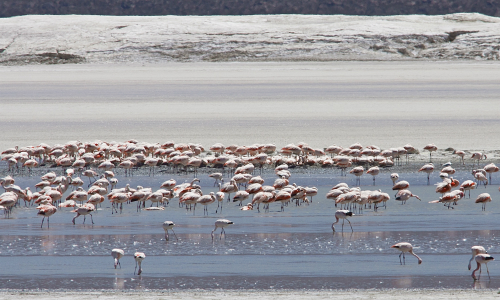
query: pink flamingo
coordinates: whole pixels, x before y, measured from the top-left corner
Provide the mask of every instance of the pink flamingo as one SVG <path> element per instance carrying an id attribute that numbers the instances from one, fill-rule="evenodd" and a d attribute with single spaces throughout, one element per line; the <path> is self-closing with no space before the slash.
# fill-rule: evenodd
<path id="1" fill-rule="evenodd" d="M 391 246 L 391 248 L 395 248 L 401 251 L 401 253 L 399 256 L 400 260 L 400 264 L 405 264 L 405 253 L 409 253 L 416 257 L 418 260 L 418 264 L 420 264 L 422 263 L 422 259 L 413 252 L 413 246 L 409 243 L 405 242 L 401 242 Z M 401 262 L 401 255 L 403 255 L 403 262 Z"/>
<path id="2" fill-rule="evenodd" d="M 333 223 L 332 224 L 332 229 L 334 233 L 335 231 L 334 225 L 338 223 L 340 220 L 341 219 L 343 220 L 342 225 L 342 233 L 345 220 L 347 220 L 351 228 L 351 229 L 353 233 L 353 229 L 351 223 L 347 218 L 348 217 L 352 217 L 353 215 L 353 213 L 351 211 L 347 210 L 337 210 L 335 214 L 336 221 Z"/>
<path id="3" fill-rule="evenodd" d="M 487 253 L 486 249 L 482 246 L 471 246 L 472 256 L 469 262 L 468 269 L 469 270 L 471 270 L 471 264 L 473 259 L 479 254 L 487 254 Z"/>
<path id="4" fill-rule="evenodd" d="M 488 276 L 490 279 L 490 276 L 488 268 L 487 263 L 494 260 L 494 259 L 491 255 L 487 254 L 479 254 L 475 256 L 475 260 L 477 264 L 477 268 L 472 272 L 472 278 L 475 280 L 479 280 L 481 273 L 481 265 L 484 264 L 486 265 Z M 478 271 L 479 269 L 480 273 L 478 277 L 476 279 L 475 275 L 475 272 Z"/>

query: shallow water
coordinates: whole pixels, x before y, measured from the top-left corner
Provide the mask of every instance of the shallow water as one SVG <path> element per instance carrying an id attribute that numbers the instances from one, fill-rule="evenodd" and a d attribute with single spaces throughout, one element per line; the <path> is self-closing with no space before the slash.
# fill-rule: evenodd
<path id="1" fill-rule="evenodd" d="M 497 186 L 482 187 L 472 191 L 470 199 L 464 198 L 452 209 L 427 202 L 438 198 L 433 185 L 428 186 L 425 174 L 402 173 L 400 177 L 412 183 L 410 190 L 421 197 L 422 202 L 413 198 L 403 205 L 393 199 L 376 212 L 368 208 L 351 218 L 353 234 L 346 221 L 343 234 L 338 224 L 334 234 L 331 229 L 335 207 L 324 195 L 335 184 L 341 181 L 354 185 L 354 176 L 341 177 L 338 171 L 333 171 L 318 175 L 296 172 L 291 181 L 301 185 L 318 186 L 319 192 L 310 205 L 295 206 L 292 202 L 281 213 L 279 203 L 272 204 L 269 212 L 241 211 L 235 203 L 224 202 L 223 213 L 215 214 L 216 204 L 209 205 L 209 216 L 203 216 L 203 209 L 198 207 L 195 212 L 178 207 L 176 198 L 162 211 L 136 211 L 136 204 L 126 205 L 122 213 L 112 214 L 107 200 L 93 216 L 95 224 L 88 217 L 84 226 L 82 217 L 76 218 L 76 226 L 71 223 L 74 214 L 68 209 L 61 209 L 50 219 L 50 228 L 40 228 L 41 219 L 33 207 L 15 209 L 11 219 L 0 219 L 2 244 L 0 262 L 4 267 L 0 272 L 6 288 L 23 288 L 28 281 L 31 288 L 59 288 L 134 289 L 189 288 L 263 289 L 370 288 L 468 288 L 475 286 L 467 269 L 471 245 L 484 245 L 493 257 L 499 252 L 500 234 L 499 202 L 488 203 L 485 212 L 473 201 L 478 194 L 487 191 L 495 197 Z M 174 177 L 178 182 L 189 181 L 193 176 L 164 174 L 152 177 L 142 176 L 126 177 L 118 176 L 120 187 L 128 183 L 158 188 L 163 181 Z M 412 255 L 406 255 L 406 265 L 401 266 L 398 258 L 399 252 L 389 247 L 402 240 L 414 244 L 414 250 L 425 262 L 420 266 Z M 394 196 L 388 173 L 382 173 L 377 179 L 377 185 L 373 187 L 371 177 L 362 176 L 362 189 L 380 189 Z M 228 218 L 236 223 L 226 229 L 226 236 L 220 239 L 219 228 L 213 241 L 210 234 L 217 218 Z M 492 279 L 478 283 L 475 287 L 494 288 L 500 287 L 496 262 L 490 263 Z M 144 274 L 138 277 L 133 275 L 135 263 L 131 255 L 136 251 L 145 252 L 147 257 L 143 264 Z M 110 251 L 114 248 L 123 248 L 127 254 L 122 260 L 122 269 L 113 269 Z M 170 232 L 170 241 L 166 241 L 161 225 L 164 220 L 173 220 L 178 226 L 174 228 L 179 241 Z M 199 174 L 204 194 L 214 190 L 212 179 L 206 174 Z M 32 186 L 38 179 L 31 177 L 17 177 L 16 183 L 22 186 Z M 274 174 L 262 175 L 268 184 L 274 180 Z M 468 172 L 455 173 L 457 178 L 468 178 Z M 432 174 L 431 183 L 438 181 L 437 174 Z"/>

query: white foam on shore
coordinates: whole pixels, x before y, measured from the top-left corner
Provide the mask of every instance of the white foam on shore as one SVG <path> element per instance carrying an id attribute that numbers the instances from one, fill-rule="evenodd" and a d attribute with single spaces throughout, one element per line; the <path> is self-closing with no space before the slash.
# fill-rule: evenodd
<path id="1" fill-rule="evenodd" d="M 23 16 L 0 19 L 0 63 L 7 64 L 58 63 L 72 62 L 107 63 L 177 61 L 182 62 L 209 61 L 298 61 L 351 60 L 379 60 L 438 59 L 499 60 L 498 42 L 500 38 L 500 19 L 475 13 L 460 13 L 448 15 L 429 16 L 419 15 L 393 16 L 296 15 L 210 16 L 93 16 L 71 15 L 62 16 L 38 15 Z"/>

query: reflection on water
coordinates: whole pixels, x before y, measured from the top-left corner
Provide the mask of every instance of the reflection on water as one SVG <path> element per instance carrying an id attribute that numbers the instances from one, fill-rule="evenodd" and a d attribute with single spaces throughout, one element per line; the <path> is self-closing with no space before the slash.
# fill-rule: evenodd
<path id="1" fill-rule="evenodd" d="M 76 289 L 81 288 L 125 289 L 180 288 L 255 288 L 259 289 L 282 288 L 462 288 L 494 288 L 498 286 L 495 261 L 491 265 L 492 283 L 483 280 L 472 283 L 471 272 L 467 270 L 471 245 L 484 245 L 491 254 L 497 253 L 500 242 L 500 219 L 496 212 L 500 207 L 500 201 L 489 202 L 485 213 L 473 201 L 476 195 L 485 191 L 495 194 L 496 187 L 487 187 L 472 191 L 472 199 L 462 199 L 453 211 L 427 202 L 437 197 L 434 186 L 426 186 L 426 177 L 419 174 L 400 174 L 412 182 L 411 191 L 421 197 L 423 201 L 409 200 L 405 206 L 393 200 L 376 212 L 366 208 L 363 214 L 356 214 L 350 219 L 354 232 L 348 226 L 333 233 L 331 227 L 334 213 L 337 209 L 331 201 L 323 198 L 333 183 L 339 181 L 326 174 L 300 173 L 293 181 L 301 185 L 316 185 L 319 189 L 319 195 L 311 205 L 289 206 L 281 213 L 279 204 L 271 205 L 270 212 L 242 211 L 232 203 L 226 203 L 223 214 L 215 214 L 215 205 L 209 208 L 209 216 L 195 215 L 178 206 L 175 199 L 164 211 L 136 211 L 135 205 L 127 205 L 121 214 L 112 214 L 107 201 L 94 216 L 95 226 L 70 223 L 75 214 L 66 209 L 61 209 L 51 217 L 51 227 L 42 229 L 34 207 L 15 209 L 12 219 L 0 219 L 2 245 L 0 252 L 1 275 L 10 279 L 6 287 L 21 288 L 28 282 L 33 286 Z M 404 267 L 399 264 L 398 253 L 389 246 L 402 241 L 412 242 L 415 251 L 425 262 L 421 265 L 410 263 Z M 129 184 L 157 187 L 172 175 L 166 174 L 149 178 L 139 177 L 131 179 L 120 177 L 120 185 Z M 218 218 L 228 218 L 236 223 L 226 228 L 226 236 L 220 239 L 217 233 L 212 241 L 211 233 Z M 130 256 L 136 251 L 146 252 L 142 276 L 133 276 L 134 261 Z M 162 222 L 170 219 L 177 224 L 175 230 L 179 240 L 165 241 Z M 110 251 L 114 248 L 122 248 L 126 254 L 122 269 L 113 269 Z M 378 186 L 363 186 L 362 189 L 379 189 L 392 195 L 390 178 L 381 177 L 377 181 Z M 205 174 L 200 174 L 204 192 L 214 191 L 213 181 Z M 20 177 L 17 183 L 23 186 L 34 184 L 34 178 Z M 189 180 L 191 176 L 178 176 L 178 182 Z M 274 180 L 274 175 L 264 175 L 265 180 Z M 44 276 L 44 283 L 36 278 L 37 274 Z M 353 178 L 340 178 L 352 184 Z M 466 178 L 467 174 L 457 174 Z"/>

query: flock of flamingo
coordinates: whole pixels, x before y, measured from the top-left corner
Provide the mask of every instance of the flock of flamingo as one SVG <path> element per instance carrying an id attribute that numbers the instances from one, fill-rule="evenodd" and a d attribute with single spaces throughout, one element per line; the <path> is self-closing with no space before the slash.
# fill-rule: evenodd
<path id="1" fill-rule="evenodd" d="M 358 142 L 345 149 L 336 145 L 321 149 L 314 149 L 305 143 L 287 145 L 276 153 L 276 146 L 272 144 L 245 146 L 232 145 L 226 147 L 219 143 L 211 146 L 208 154 L 200 144 L 177 144 L 170 142 L 153 144 L 131 140 L 123 143 L 92 142 L 86 143 L 75 141 L 53 146 L 42 144 L 35 146 L 10 148 L 2 152 L 2 161 L 6 161 L 8 175 L 0 179 L 0 183 L 5 191 L 0 197 L 0 204 L 7 218 L 22 199 L 25 206 L 37 204 L 38 215 L 43 216 L 41 229 L 46 217 L 48 228 L 50 216 L 56 213 L 58 208 L 71 207 L 76 214 L 72 221 L 73 225 L 78 217 L 90 215 L 92 224 L 94 224 L 92 213 L 107 198 L 112 205 L 112 214 L 122 210 L 125 203 L 137 202 L 137 209 L 160 210 L 174 198 L 179 198 L 179 205 L 194 212 L 197 204 L 204 206 L 204 214 L 208 214 L 208 205 L 218 202 L 216 213 L 221 212 L 226 193 L 228 201 L 238 202 L 242 210 L 253 210 L 255 206 L 259 212 L 261 203 L 267 212 L 271 203 L 280 202 L 282 211 L 290 202 L 295 201 L 296 206 L 310 203 L 319 190 L 314 187 L 303 187 L 289 181 L 293 168 L 304 166 L 333 167 L 340 169 L 342 175 L 347 174 L 347 167 L 356 179 L 356 187 L 350 187 L 345 183 L 336 184 L 325 196 L 334 201 L 336 206 L 341 208 L 335 212 L 335 221 L 331 227 L 334 233 L 336 224 L 342 220 L 342 230 L 346 219 L 353 231 L 351 223 L 348 219 L 356 208 L 360 214 L 367 205 L 377 210 L 380 205 L 386 205 L 392 196 L 379 190 L 361 190 L 361 176 L 366 173 L 373 176 L 373 185 L 381 169 L 403 164 L 400 158 L 405 157 L 407 165 L 412 154 L 419 154 L 418 150 L 411 145 L 383 150 L 375 146 L 362 147 Z M 465 192 L 474 189 L 481 183 L 485 186 L 491 181 L 491 174 L 500 171 L 492 162 L 480 169 L 480 161 L 487 158 L 482 152 L 469 153 L 475 167 L 471 174 L 472 178 L 461 183 L 451 176 L 457 171 L 448 162 L 442 166 L 439 177 L 443 180 L 436 185 L 436 192 L 442 196 L 429 203 L 442 203 L 449 209 L 465 196 Z M 149 187 L 138 186 L 136 190 L 128 184 L 123 188 L 116 188 L 118 180 L 115 176 L 116 169 L 123 169 L 124 176 L 130 176 L 142 166 L 149 167 L 149 175 L 154 177 L 155 171 L 182 173 L 192 172 L 196 176 L 200 168 L 222 170 L 209 174 L 220 191 L 203 194 L 197 178 L 188 183 L 179 184 L 173 179 L 165 181 L 156 191 Z M 41 181 L 34 186 L 37 191 L 32 193 L 30 187 L 22 188 L 16 185 L 12 175 L 26 175 L 33 176 L 34 170 L 41 167 L 51 170 L 41 176 Z M 393 188 L 396 192 L 394 199 L 404 204 L 412 197 L 422 200 L 409 190 L 410 183 L 399 179 L 398 173 L 392 173 Z M 476 279 L 475 272 L 493 259 L 481 246 L 473 246 L 472 251 L 477 267 L 471 276 Z M 423 260 L 415 254 L 411 244 L 404 242 L 391 246 L 401 251 L 400 264 L 405 263 L 405 252 L 414 255 L 421 264 Z M 264 185 L 264 178 L 252 174 L 273 166 L 277 178 L 272 185 Z M 226 218 L 215 221 L 215 228 L 211 233 L 213 241 L 215 231 L 221 227 L 220 240 L 225 233 L 224 228 L 234 223 Z M 435 171 L 435 165 L 429 161 L 417 171 L 426 173 L 430 185 L 430 174 Z M 142 273 L 141 264 L 145 257 L 144 253 L 138 252 L 134 254 L 138 276 Z M 482 193 L 475 198 L 484 210 L 491 197 L 488 193 Z M 119 260 L 125 253 L 120 249 L 113 249 L 112 254 L 115 260 L 115 269 L 120 264 Z M 168 231 L 176 225 L 171 221 L 164 221 L 165 240 L 169 240 Z M 432 161 L 432 153 L 438 150 L 435 145 L 431 144 L 424 147 Z M 453 151 L 458 156 L 461 164 L 465 165 L 466 151 Z M 85 182 L 79 176 L 85 176 L 89 179 L 88 191 L 83 188 Z M 57 176 L 56 171 L 60 167 L 64 175 Z M 243 202 L 251 197 L 251 202 L 243 206 Z M 231 179 L 224 184 L 225 174 Z M 146 201 L 151 201 L 151 205 L 146 208 Z"/>

